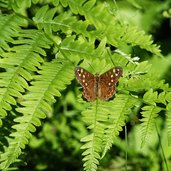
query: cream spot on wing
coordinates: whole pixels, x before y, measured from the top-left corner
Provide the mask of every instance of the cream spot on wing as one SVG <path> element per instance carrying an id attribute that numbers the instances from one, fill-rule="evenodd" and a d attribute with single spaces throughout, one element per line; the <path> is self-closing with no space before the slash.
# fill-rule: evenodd
<path id="1" fill-rule="evenodd" d="M 113 78 L 112 80 L 111 78 L 111 82 L 114 82 Z"/>
<path id="2" fill-rule="evenodd" d="M 112 73 L 111 78 L 113 78 L 113 74 Z"/>
<path id="3" fill-rule="evenodd" d="M 85 83 L 85 82 L 84 78 L 82 82 Z"/>
<path id="4" fill-rule="evenodd" d="M 83 78 L 85 78 L 85 75 L 83 75 Z"/>
<path id="5" fill-rule="evenodd" d="M 117 72 L 119 72 L 121 70 L 117 68 L 116 71 Z"/>
<path id="6" fill-rule="evenodd" d="M 81 73 L 83 73 L 83 69 L 81 69 Z"/>
<path id="7" fill-rule="evenodd" d="M 115 72 L 115 69 L 113 69 L 113 72 Z"/>
<path id="8" fill-rule="evenodd" d="M 78 74 L 79 78 L 81 75 L 82 74 Z"/>
<path id="9" fill-rule="evenodd" d="M 85 81 L 85 86 L 87 86 L 88 85 Z"/>
<path id="10" fill-rule="evenodd" d="M 118 73 L 115 73 L 115 76 L 118 76 Z"/>
<path id="11" fill-rule="evenodd" d="M 111 86 L 111 82 L 109 82 L 108 85 Z"/>

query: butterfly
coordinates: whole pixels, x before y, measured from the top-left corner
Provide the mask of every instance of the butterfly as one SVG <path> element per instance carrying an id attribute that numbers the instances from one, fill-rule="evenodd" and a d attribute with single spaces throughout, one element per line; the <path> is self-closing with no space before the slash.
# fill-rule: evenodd
<path id="1" fill-rule="evenodd" d="M 112 97 L 115 93 L 116 89 L 116 85 L 118 81 L 118 79 L 122 76 L 123 70 L 120 66 L 112 68 L 103 74 L 99 76 L 98 74 L 93 75 L 93 74 L 84 69 L 85 68 L 77 67 L 75 69 L 75 75 L 80 84 L 82 85 L 83 89 L 83 97 L 89 101 L 91 102 L 98 98 L 102 100 L 107 100 Z"/>

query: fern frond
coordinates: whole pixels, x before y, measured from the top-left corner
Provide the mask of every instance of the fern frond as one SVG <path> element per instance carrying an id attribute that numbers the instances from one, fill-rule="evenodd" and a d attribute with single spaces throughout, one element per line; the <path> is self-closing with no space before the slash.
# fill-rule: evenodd
<path id="1" fill-rule="evenodd" d="M 94 10 L 92 16 L 98 16 L 97 18 L 101 19 L 104 23 L 105 26 L 107 26 L 106 32 L 105 34 L 107 38 L 107 42 L 111 44 L 116 47 L 121 48 L 123 44 L 130 44 L 133 46 L 138 46 L 141 48 L 151 52 L 158 56 L 162 56 L 162 53 L 161 55 L 159 47 L 160 46 L 154 45 L 150 35 L 145 35 L 145 32 L 143 31 L 137 31 L 139 30 L 135 27 L 130 25 L 124 24 L 124 20 L 122 23 L 122 19 L 119 19 L 117 15 L 113 16 L 109 13 L 105 5 L 106 4 L 98 4 L 100 5 L 95 7 L 98 11 L 100 7 L 101 9 L 99 10 L 104 12 L 100 13 L 95 13 L 98 12 Z M 109 26 L 108 21 L 113 21 Z M 105 15 L 105 20 L 104 18 Z"/>
<path id="2" fill-rule="evenodd" d="M 92 134 L 90 134 L 80 140 L 85 143 L 85 144 L 80 148 L 85 150 L 83 153 L 84 156 L 83 161 L 85 161 L 84 166 L 86 171 L 92 170 L 96 170 L 99 163 L 100 158 L 103 158 L 106 153 L 108 149 L 110 149 L 114 140 L 119 133 L 122 129 L 122 125 L 124 127 L 127 116 L 131 111 L 131 109 L 136 103 L 137 101 L 138 100 L 129 95 L 117 95 L 114 101 L 108 102 L 103 102 L 99 101 L 93 106 L 92 106 L 87 110 L 83 112 L 82 111 L 84 123 L 85 121 L 85 123 L 90 126 L 87 128 L 91 129 Z M 102 157 L 99 156 L 102 154 Z"/>
<path id="3" fill-rule="evenodd" d="M 52 34 L 52 31 L 57 31 L 62 30 L 63 32 L 69 34 L 66 32 L 74 31 L 78 34 L 83 33 L 87 33 L 86 29 L 88 26 L 88 22 L 80 21 L 79 22 L 75 16 L 71 16 L 69 12 L 61 13 L 61 14 L 54 17 L 57 12 L 57 8 L 48 9 L 50 8 L 47 6 L 43 6 L 45 7 L 40 8 L 38 12 L 37 11 L 35 18 L 34 16 L 34 21 L 37 25 L 39 29 L 44 29 L 47 34 L 50 35 Z"/>
<path id="4" fill-rule="evenodd" d="M 32 134 L 30 134 L 36 130 L 35 126 L 41 126 L 40 118 L 45 118 L 47 113 L 51 112 L 51 105 L 54 100 L 54 96 L 60 96 L 60 91 L 64 89 L 70 82 L 73 78 L 73 66 L 69 62 L 63 61 L 59 61 L 55 60 L 50 63 L 45 63 L 40 69 L 39 74 L 41 75 L 34 76 L 35 81 L 31 82 L 32 86 L 29 89 L 29 93 L 23 96 L 23 100 L 20 104 L 23 106 L 15 109 L 23 115 L 13 120 L 18 123 L 12 126 L 16 131 L 9 135 L 14 138 L 9 140 L 9 146 L 5 150 L 5 151 L 1 156 L 1 160 L 0 169 L 6 169 L 11 163 L 15 162 L 16 158 L 21 154 L 21 149 L 24 149 L 26 144 L 28 144 L 28 140 L 29 140 Z"/>
<path id="5" fill-rule="evenodd" d="M 130 65 L 130 63 L 128 64 L 126 72 L 129 72 L 125 74 L 132 76 L 130 77 L 132 78 L 125 80 L 125 84 L 127 85 L 126 89 L 130 90 L 128 91 L 133 91 L 137 92 L 142 91 L 147 91 L 151 89 L 152 90 L 160 89 L 164 91 L 165 92 L 169 91 L 169 85 L 164 82 L 166 81 L 158 79 L 158 75 L 156 75 L 152 72 L 151 65 L 146 61 L 142 62 L 137 64 L 139 65 Z"/>
<path id="6" fill-rule="evenodd" d="M 168 137 L 168 144 L 171 145 L 171 103 L 170 101 L 166 108 L 167 114 L 166 112 L 167 119 L 167 123 Z"/>
<path id="7" fill-rule="evenodd" d="M 127 25 L 122 22 L 122 24 L 120 24 L 121 19 L 117 18 L 117 16 L 114 16 L 110 14 L 105 4 L 106 3 L 103 3 L 96 6 L 86 15 L 85 14 L 86 19 L 91 21 L 96 27 L 98 31 L 99 32 L 95 32 L 100 40 L 102 36 L 107 38 L 107 43 L 111 44 L 116 47 L 120 48 L 123 44 L 132 44 L 132 46 L 138 46 L 143 49 L 145 49 L 150 52 L 155 54 L 158 56 L 162 56 L 160 52 L 159 46 L 155 45 L 152 40 L 150 36 L 145 35 L 145 32 L 141 31 L 138 31 L 137 28 L 129 25 Z M 108 21 L 113 21 L 109 24 L 108 25 Z"/>
<path id="8" fill-rule="evenodd" d="M 24 12 L 27 8 L 31 7 L 32 2 L 35 3 L 37 2 L 34 0 L 27 0 L 19 1 L 21 0 L 17 1 L 14 1 L 10 2 L 9 6 L 10 4 L 10 8 L 11 6 L 13 10 L 18 13 L 19 11 L 21 14 L 21 10 L 22 8 Z"/>
<path id="9" fill-rule="evenodd" d="M 140 121 L 142 122 L 141 127 L 142 127 L 141 132 L 142 130 L 142 140 L 141 147 L 143 147 L 146 141 L 149 141 L 151 132 L 155 129 L 155 118 L 159 115 L 157 115 L 162 109 L 160 107 L 152 105 L 148 105 L 150 106 L 145 106 L 142 108 L 142 112 L 141 113 L 143 117 Z"/>
<path id="10" fill-rule="evenodd" d="M 61 4 L 65 7 L 69 6 L 73 13 L 78 14 L 78 13 L 80 14 L 84 14 L 85 12 L 89 13 L 87 12 L 93 7 L 96 2 L 96 0 L 87 1 L 83 0 L 77 1 L 61 0 L 60 0 Z"/>
<path id="11" fill-rule="evenodd" d="M 74 13 L 77 10 L 80 14 L 85 16 L 85 21 L 79 20 L 75 17 L 71 16 L 69 12 L 63 13 L 55 17 L 54 17 L 57 12 L 56 8 L 51 9 L 47 6 L 42 7 L 37 13 L 34 19 L 35 23 L 37 24 L 39 28 L 44 30 L 51 35 L 53 30 L 54 32 L 61 30 L 66 34 L 71 34 L 71 32 L 75 32 L 77 35 L 81 34 L 85 37 L 87 37 L 91 40 L 95 41 L 96 39 L 101 40 L 105 38 L 107 43 L 119 48 L 124 44 L 130 44 L 138 46 L 159 56 L 162 56 L 158 46 L 154 45 L 152 41 L 150 36 L 145 35 L 145 33 L 141 31 L 137 31 L 136 27 L 128 26 L 123 24 L 121 25 L 118 19 L 110 14 L 106 7 L 104 3 L 93 7 L 94 4 L 92 0 L 90 5 L 85 5 L 89 3 L 89 2 L 83 4 L 83 7 L 80 6 L 80 1 L 77 5 L 76 1 L 75 4 Z M 92 25 L 96 28 L 92 31 L 89 31 L 87 28 Z M 64 5 L 71 5 L 71 3 L 67 3 Z M 112 21 L 109 26 L 108 21 Z"/>
<path id="12" fill-rule="evenodd" d="M 166 105 L 167 105 L 166 100 L 166 96 L 168 93 L 164 91 L 158 94 L 158 101 L 163 104 Z"/>
<path id="13" fill-rule="evenodd" d="M 97 170 L 97 166 L 99 163 L 100 158 L 100 154 L 102 150 L 101 148 L 102 140 L 104 134 L 105 122 L 107 120 L 108 116 L 108 111 L 105 107 L 105 102 L 102 102 L 97 100 L 88 110 L 82 112 L 83 117 L 83 121 L 87 124 L 89 129 L 91 130 L 91 134 L 81 139 L 81 141 L 85 143 L 81 148 L 82 149 L 84 149 L 83 155 L 84 155 L 83 161 L 85 162 L 84 165 L 84 169 L 87 171 Z"/>
<path id="14" fill-rule="evenodd" d="M 97 57 L 101 57 L 105 52 L 106 40 L 105 38 L 101 39 L 101 43 L 99 45 L 100 48 L 95 49 L 94 43 L 95 39 L 95 37 L 92 42 L 85 39 L 85 37 L 90 37 L 89 34 L 90 34 L 87 30 L 89 23 L 88 21 L 78 21 L 76 17 L 75 16 L 71 16 L 71 14 L 66 12 L 59 15 L 55 16 L 57 12 L 57 8 L 48 9 L 50 8 L 48 6 L 44 6 L 37 12 L 35 17 L 34 18 L 35 23 L 37 24 L 38 28 L 43 29 L 48 35 L 52 35 L 53 30 L 55 32 L 62 30 L 66 35 L 73 33 L 71 32 L 76 32 L 78 36 L 79 34 L 84 35 L 77 38 L 75 37 L 77 36 L 68 36 L 64 39 L 63 40 L 60 45 L 60 50 L 66 57 L 70 56 L 70 60 L 75 62 L 86 58 L 91 59 Z M 104 48 L 101 47 L 103 46 Z"/>
<path id="15" fill-rule="evenodd" d="M 119 135 L 119 133 L 122 129 L 122 128 L 125 124 L 126 120 L 128 116 L 131 112 L 131 109 L 135 106 L 138 101 L 138 99 L 132 96 L 124 94 L 119 94 L 121 95 L 117 95 L 113 101 L 109 102 L 106 106 L 109 110 L 108 118 L 108 122 L 106 125 L 105 130 L 105 134 L 103 140 L 103 147 L 102 158 L 104 157 L 108 149 L 110 149 L 113 143 L 115 138 Z"/>
<path id="16" fill-rule="evenodd" d="M 171 92 L 169 92 L 165 97 L 168 103 L 166 107 L 166 112 L 167 120 L 166 118 L 167 122 L 168 136 L 168 143 L 170 146 L 171 142 Z"/>
<path id="17" fill-rule="evenodd" d="M 25 30 L 18 33 L 21 37 L 21 40 L 15 40 L 11 41 L 16 45 L 12 47 L 9 52 L 3 52 L 2 58 L 0 60 L 0 67 L 7 71 L 5 71 L 0 73 L 1 93 L 0 92 L 1 105 L 0 103 L 1 118 L 3 118 L 8 114 L 5 112 L 11 110 L 11 105 L 16 105 L 16 99 L 13 97 L 21 97 L 21 93 L 23 93 L 27 88 L 28 90 L 28 85 L 27 81 L 30 81 L 32 77 L 30 71 L 36 71 L 38 66 L 43 62 L 43 60 L 40 56 L 45 56 L 46 54 L 43 48 L 49 48 L 50 41 L 48 40 L 42 32 L 34 30 Z"/>
<path id="18" fill-rule="evenodd" d="M 143 99 L 146 104 L 150 104 L 155 106 L 156 105 L 155 102 L 156 102 L 158 97 L 158 93 L 155 91 L 154 93 L 152 89 L 151 89 L 145 93 L 143 97 Z"/>
<path id="19" fill-rule="evenodd" d="M 145 93 L 143 99 L 146 104 L 149 104 L 147 105 L 142 108 L 142 112 L 141 113 L 143 117 L 140 121 L 143 123 L 141 123 L 142 129 L 142 141 L 141 145 L 142 147 L 145 143 L 150 137 L 150 135 L 153 129 L 155 129 L 155 118 L 159 115 L 157 115 L 162 109 L 162 108 L 157 106 L 156 103 L 158 97 L 158 93 L 157 92 L 153 92 L 151 88 L 149 91 Z"/>
<path id="20" fill-rule="evenodd" d="M 65 55 L 66 56 L 70 56 L 71 61 L 80 61 L 82 59 L 91 59 L 97 57 L 101 56 L 100 55 L 99 52 L 94 53 L 96 52 L 94 50 L 94 45 L 89 43 L 89 42 L 80 37 L 78 40 L 75 40 L 75 36 L 71 36 L 66 38 L 62 41 L 60 48 L 60 49 Z"/>
<path id="21" fill-rule="evenodd" d="M 24 26 L 23 21 L 21 18 L 16 15 L 5 15 L 7 16 L 0 15 L 0 31 L 1 29 L 0 34 L 0 55 L 2 54 L 5 49 L 7 52 L 10 48 L 8 44 L 8 42 L 12 42 L 14 37 L 17 37 L 18 33 L 20 30 L 20 26 Z"/>
<path id="22" fill-rule="evenodd" d="M 122 40 L 123 41 L 126 43 L 129 43 L 133 45 L 131 46 L 135 46 L 137 45 L 141 47 L 143 49 L 145 49 L 150 52 L 158 56 L 162 57 L 161 51 L 157 45 L 153 43 L 151 36 L 145 35 L 145 32 L 143 31 L 138 31 L 136 27 L 130 26 L 128 26 L 123 35 Z"/>

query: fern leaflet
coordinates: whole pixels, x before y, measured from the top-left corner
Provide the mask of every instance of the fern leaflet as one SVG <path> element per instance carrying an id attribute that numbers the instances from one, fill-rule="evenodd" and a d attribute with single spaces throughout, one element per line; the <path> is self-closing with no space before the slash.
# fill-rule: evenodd
<path id="1" fill-rule="evenodd" d="M 8 167 L 11 163 L 13 163 L 16 159 L 21 153 L 21 148 L 24 149 L 26 145 L 32 134 L 30 133 L 36 130 L 35 126 L 40 126 L 41 124 L 40 119 L 46 117 L 46 113 L 51 112 L 51 105 L 54 100 L 54 96 L 60 96 L 60 91 L 64 89 L 67 84 L 70 84 L 70 82 L 73 78 L 73 66 L 69 62 L 65 61 L 54 61 L 50 63 L 46 63 L 41 68 L 40 66 L 40 71 L 38 71 L 40 75 L 34 76 L 35 81 L 31 82 L 32 86 L 29 89 L 29 93 L 23 96 L 23 101 L 19 103 L 23 106 L 15 109 L 23 115 L 13 120 L 18 124 L 13 125 L 12 128 L 17 130 L 9 135 L 14 138 L 9 140 L 9 146 L 5 150 L 5 151 L 1 156 L 1 161 L 0 168 L 4 169 Z"/>

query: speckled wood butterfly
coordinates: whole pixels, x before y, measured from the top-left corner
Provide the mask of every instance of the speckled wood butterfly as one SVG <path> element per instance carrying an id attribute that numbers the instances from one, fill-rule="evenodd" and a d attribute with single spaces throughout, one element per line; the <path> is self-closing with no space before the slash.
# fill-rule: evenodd
<path id="1" fill-rule="evenodd" d="M 100 76 L 97 74 L 94 75 L 89 72 L 83 68 L 79 67 L 76 67 L 75 69 L 75 73 L 76 77 L 83 88 L 83 95 L 87 100 L 88 101 L 93 101 L 97 98 L 101 99 L 102 100 L 107 100 L 112 97 L 115 93 L 116 89 L 116 85 L 118 81 L 118 80 L 122 75 L 123 69 L 120 67 L 115 67 L 109 70 Z"/>

